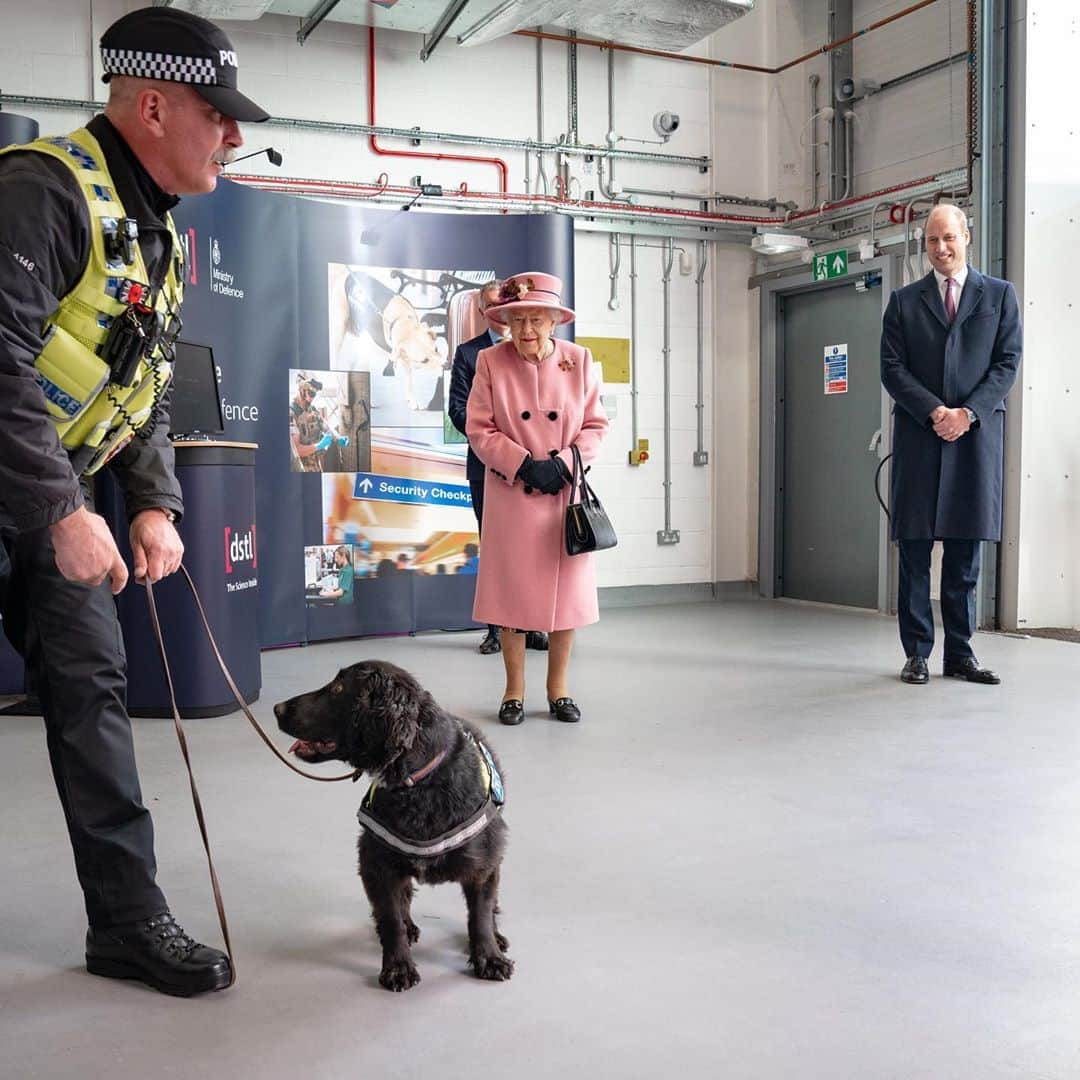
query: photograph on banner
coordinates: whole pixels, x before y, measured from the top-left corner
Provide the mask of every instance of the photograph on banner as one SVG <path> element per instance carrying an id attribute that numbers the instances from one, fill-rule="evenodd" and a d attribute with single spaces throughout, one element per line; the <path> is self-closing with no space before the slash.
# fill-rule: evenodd
<path id="1" fill-rule="evenodd" d="M 371 429 L 370 374 L 365 371 L 342 372 L 306 369 L 289 369 L 289 424 L 291 469 L 295 472 L 331 473 L 369 471 L 371 467 Z"/>
<path id="2" fill-rule="evenodd" d="M 412 438 L 432 444 L 442 443 L 448 430 L 446 380 L 457 345 L 485 329 L 476 306 L 476 290 L 495 276 L 492 270 L 448 270 L 386 267 L 329 263 L 328 268 L 328 295 L 329 361 L 331 369 L 368 371 L 371 375 L 373 425 L 377 439 L 385 428 L 388 435 L 417 428 Z"/>
<path id="3" fill-rule="evenodd" d="M 457 484 L 395 476 L 333 474 L 323 477 L 323 501 L 324 541 L 327 545 L 343 544 L 358 549 L 356 576 L 384 576 L 403 571 L 434 575 L 475 572 L 478 538 L 471 503 L 462 497 Z"/>
<path id="4" fill-rule="evenodd" d="M 329 607 L 352 604 L 354 597 L 354 580 L 358 559 L 366 564 L 361 549 L 355 544 L 338 544 L 311 546 L 304 548 L 304 576 L 305 602 L 308 607 Z"/>

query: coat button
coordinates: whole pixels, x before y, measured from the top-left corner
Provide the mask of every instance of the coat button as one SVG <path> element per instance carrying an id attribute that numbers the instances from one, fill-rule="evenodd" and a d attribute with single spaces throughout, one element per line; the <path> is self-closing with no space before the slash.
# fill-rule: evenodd
<path id="1" fill-rule="evenodd" d="M 521 412 L 521 418 L 527 421 L 531 418 L 531 414 L 528 410 Z"/>
<path id="2" fill-rule="evenodd" d="M 557 411 L 549 411 L 547 415 L 549 420 L 553 421 L 557 420 L 558 416 Z"/>

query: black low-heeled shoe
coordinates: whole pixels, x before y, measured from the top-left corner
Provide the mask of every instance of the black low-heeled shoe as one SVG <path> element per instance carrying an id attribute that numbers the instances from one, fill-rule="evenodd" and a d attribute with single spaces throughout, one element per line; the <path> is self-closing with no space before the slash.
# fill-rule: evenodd
<path id="1" fill-rule="evenodd" d="M 501 704 L 498 713 L 499 720 L 502 724 L 512 726 L 521 724 L 524 718 L 524 714 L 523 701 L 516 699 L 508 699 Z"/>
<path id="2" fill-rule="evenodd" d="M 575 723 L 581 721 L 581 711 L 571 697 L 561 697 L 554 700 L 549 699 L 549 712 L 554 715 L 557 720 L 568 723 Z"/>

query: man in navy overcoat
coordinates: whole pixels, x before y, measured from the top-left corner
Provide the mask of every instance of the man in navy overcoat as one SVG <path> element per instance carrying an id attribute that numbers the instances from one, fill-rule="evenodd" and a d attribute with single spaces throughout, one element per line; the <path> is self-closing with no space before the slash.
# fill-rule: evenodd
<path id="1" fill-rule="evenodd" d="M 488 322 L 488 329 L 457 347 L 452 366 L 448 410 L 451 422 L 460 433 L 465 435 L 466 410 L 468 398 L 475 376 L 477 358 L 480 351 L 500 343 L 507 329 L 499 324 Z M 470 447 L 467 454 L 467 477 L 478 528 L 482 532 L 484 481 L 486 468 Z M 480 312 L 499 302 L 500 285 L 497 280 L 485 285 L 477 298 Z M 489 654 L 499 652 L 501 648 L 499 627 L 490 626 L 479 648 L 480 653 Z M 527 647 L 544 651 L 548 648 L 547 634 L 536 631 L 527 631 Z"/>
<path id="2" fill-rule="evenodd" d="M 1022 331 L 1017 297 L 1011 283 L 984 275 L 967 266 L 968 230 L 964 213 L 954 206 L 940 203 L 928 216 L 925 247 L 933 269 L 925 278 L 893 293 L 882 322 L 881 382 L 895 401 L 891 493 L 892 538 L 899 544 L 898 616 L 901 641 L 907 658 L 900 677 L 907 683 L 926 684 L 934 636 L 930 591 L 931 551 L 934 541 L 943 541 L 940 599 L 944 636 L 944 675 L 992 685 L 1001 681 L 995 673 L 980 666 L 971 649 L 981 540 L 1000 540 L 1001 530 L 1005 398 L 1016 377 L 1022 351 Z"/>

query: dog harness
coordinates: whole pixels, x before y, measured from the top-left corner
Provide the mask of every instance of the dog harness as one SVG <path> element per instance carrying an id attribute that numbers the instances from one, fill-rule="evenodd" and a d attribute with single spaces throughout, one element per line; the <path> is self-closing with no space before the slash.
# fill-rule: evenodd
<path id="1" fill-rule="evenodd" d="M 463 729 L 464 738 L 474 747 L 484 781 L 485 797 L 479 809 L 463 822 L 434 838 L 421 840 L 401 836 L 376 817 L 374 811 L 374 800 L 378 782 L 372 782 L 357 813 L 359 823 L 385 845 L 402 854 L 417 858 L 431 858 L 441 856 L 460 848 L 482 832 L 498 815 L 505 801 L 504 787 L 493 757 L 485 744 Z M 442 759 L 441 754 L 431 763 L 409 778 L 413 782 L 433 772 Z"/>

